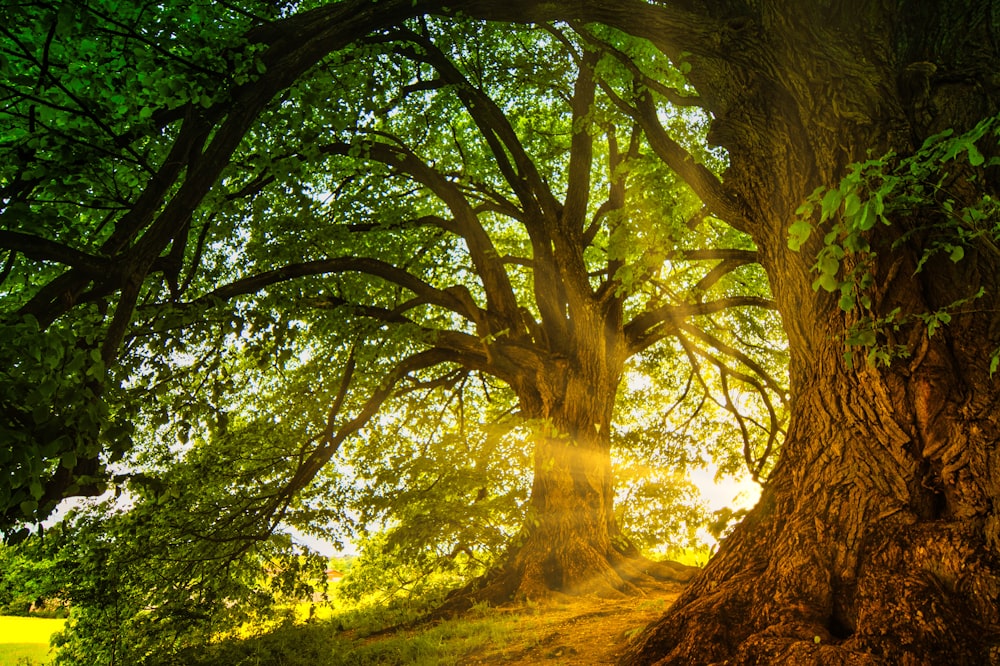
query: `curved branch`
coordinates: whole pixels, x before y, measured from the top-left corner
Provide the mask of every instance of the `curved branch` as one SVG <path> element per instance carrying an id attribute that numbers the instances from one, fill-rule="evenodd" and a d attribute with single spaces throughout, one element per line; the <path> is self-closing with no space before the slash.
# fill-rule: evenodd
<path id="1" fill-rule="evenodd" d="M 719 372 L 725 402 L 720 402 L 714 397 L 710 398 L 732 414 L 737 421 L 743 442 L 744 459 L 754 481 L 760 483 L 760 476 L 775 445 L 778 437 L 783 431 L 768 389 L 757 378 L 732 368 L 716 356 L 693 344 L 682 332 L 678 331 L 676 337 L 685 352 L 706 396 L 710 396 L 711 390 L 701 373 L 701 365 L 698 360 L 699 356 L 709 361 Z M 741 413 L 733 402 L 729 392 L 728 379 L 729 375 L 749 386 L 760 396 L 768 413 L 769 426 L 765 426 Z M 756 463 L 752 460 L 751 439 L 746 424 L 748 420 L 769 435 L 763 450 Z M 785 404 L 786 397 L 780 392 L 776 392 L 780 401 Z M 697 328 L 685 326 L 685 331 L 699 333 Z M 766 373 L 760 378 L 766 381 L 771 379 Z"/>
<path id="2" fill-rule="evenodd" d="M 414 354 L 399 362 L 371 395 L 357 415 L 337 428 L 332 425 L 333 417 L 328 415 L 328 422 L 323 432 L 318 447 L 311 452 L 299 466 L 278 497 L 278 501 L 270 507 L 270 511 L 274 512 L 282 501 L 288 501 L 296 493 L 302 490 L 329 461 L 346 439 L 364 427 L 379 410 L 384 402 L 391 396 L 398 383 L 413 372 L 426 369 L 453 360 L 450 352 L 436 348 Z"/>
<path id="3" fill-rule="evenodd" d="M 248 42 L 269 45 L 260 57 L 267 70 L 257 80 L 227 89 L 226 102 L 205 110 L 195 103 L 184 107 L 185 119 L 180 132 L 158 173 L 152 176 L 129 212 L 119 220 L 115 230 L 103 248 L 107 255 L 118 255 L 144 230 L 129 252 L 129 266 L 110 279 L 101 280 L 95 290 L 106 294 L 120 288 L 123 274 L 145 278 L 156 260 L 217 180 L 249 128 L 277 93 L 293 84 L 301 75 L 329 53 L 356 40 L 359 35 L 395 25 L 407 18 L 440 9 L 440 3 L 433 0 L 383 0 L 376 8 L 364 0 L 354 0 L 326 5 L 250 30 L 247 34 Z M 88 274 L 72 267 L 40 291 L 20 312 L 34 314 L 44 327 L 73 307 L 91 280 Z M 163 207 L 161 203 L 171 191 L 173 195 Z M 129 309 L 128 303 L 122 303 L 121 313 Z M 211 142 L 201 150 L 208 136 Z"/>
<path id="4" fill-rule="evenodd" d="M 722 261 L 714 267 L 704 276 L 700 279 L 696 285 L 692 288 L 692 292 L 697 295 L 704 294 L 713 286 L 726 275 L 739 268 L 749 264 L 756 263 L 756 253 L 752 253 L 754 258 L 738 258 L 726 259 Z"/>
<path id="5" fill-rule="evenodd" d="M 636 106 L 631 106 L 604 84 L 603 89 L 623 111 L 630 114 L 642 126 L 650 146 L 653 150 L 681 179 L 685 181 L 704 203 L 712 214 L 739 230 L 746 230 L 751 226 L 749 221 L 718 177 L 702 164 L 698 163 L 688 151 L 670 136 L 660 122 L 655 103 L 647 90 L 638 93 Z"/>
<path id="6" fill-rule="evenodd" d="M 518 320 L 518 304 L 512 285 L 490 237 L 480 223 L 475 211 L 456 184 L 450 181 L 401 143 L 392 145 L 378 141 L 365 141 L 360 148 L 370 158 L 400 171 L 428 188 L 448 206 L 454 217 L 451 221 L 429 215 L 421 220 L 433 223 L 465 240 L 471 258 L 486 294 L 488 313 L 500 321 L 500 328 L 514 325 Z M 343 142 L 337 142 L 321 146 L 317 149 L 324 154 L 349 155 L 359 147 Z M 485 323 L 486 317 L 473 320 Z"/>
<path id="7" fill-rule="evenodd" d="M 476 306 L 462 286 L 442 290 L 434 287 L 408 272 L 381 260 L 361 257 L 340 257 L 288 265 L 283 267 L 244 278 L 218 288 L 199 298 L 196 302 L 209 302 L 215 300 L 227 300 L 243 295 L 255 293 L 271 285 L 307 276 L 353 272 L 368 274 L 400 286 L 418 295 L 424 302 L 442 307 L 458 314 L 475 323 L 484 319 L 485 313 Z"/>
<path id="8" fill-rule="evenodd" d="M 737 360 L 757 375 L 767 388 L 779 396 L 783 403 L 787 398 L 787 389 L 783 388 L 761 365 L 747 354 L 736 349 L 716 337 L 699 328 L 684 322 L 678 322 L 678 328 L 732 358 Z M 731 370 L 732 374 L 744 381 L 752 382 L 751 378 Z"/>
<path id="9" fill-rule="evenodd" d="M 709 261 L 716 260 L 738 262 L 742 264 L 756 263 L 758 260 L 758 254 L 756 250 L 748 250 L 732 248 L 708 248 L 704 249 L 679 250 L 672 252 L 668 255 L 668 259 L 673 260 L 682 259 L 696 261 Z"/>
<path id="10" fill-rule="evenodd" d="M 776 309 L 775 303 L 769 299 L 756 296 L 733 296 L 712 301 L 697 303 L 669 304 L 643 312 L 630 321 L 624 328 L 630 355 L 639 352 L 671 334 L 673 330 L 683 325 L 683 319 L 693 316 L 710 314 L 734 307 L 756 307 L 768 309 Z"/>
<path id="11" fill-rule="evenodd" d="M 38 236 L 12 231 L 0 231 L 0 247 L 18 252 L 31 259 L 39 261 L 52 261 L 70 266 L 88 274 L 101 274 L 107 272 L 109 261 L 105 259 Z"/>
<path id="12" fill-rule="evenodd" d="M 393 34 L 417 45 L 417 49 L 400 48 L 399 52 L 413 60 L 423 62 L 435 68 L 446 82 L 456 87 L 455 91 L 490 147 L 499 168 L 526 211 L 536 210 L 539 216 L 553 221 L 558 217 L 559 206 L 531 159 L 527 154 L 516 132 L 503 112 L 490 97 L 471 84 L 465 76 L 431 40 L 413 31 L 402 29 Z M 509 154 L 513 164 L 508 159 Z"/>
<path id="13" fill-rule="evenodd" d="M 535 0 L 509 0 L 499 3 L 494 0 L 454 0 L 446 4 L 451 10 L 482 19 L 520 23 L 545 23 L 555 21 L 577 20 L 586 23 L 601 23 L 615 27 L 635 36 L 647 39 L 671 57 L 679 57 L 682 51 L 709 57 L 725 57 L 719 36 L 726 31 L 726 23 L 707 11 L 699 12 L 692 10 L 692 3 L 669 0 L 659 0 L 655 3 L 638 0 L 617 0 L 610 2 L 599 0 L 583 0 L 539 2 Z"/>
<path id="14" fill-rule="evenodd" d="M 628 70 L 634 79 L 647 89 L 657 93 L 671 104 L 680 107 L 703 107 L 702 100 L 697 95 L 686 95 L 674 88 L 669 87 L 654 79 L 645 75 L 635 63 L 632 58 L 616 47 L 598 38 L 588 31 L 578 21 L 568 21 L 569 26 L 588 43 L 600 50 L 610 54 Z"/>

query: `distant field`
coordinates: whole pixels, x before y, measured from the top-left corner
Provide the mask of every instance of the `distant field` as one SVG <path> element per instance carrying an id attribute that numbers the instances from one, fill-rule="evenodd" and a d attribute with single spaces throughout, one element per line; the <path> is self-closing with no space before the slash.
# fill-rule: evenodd
<path id="1" fill-rule="evenodd" d="M 49 641 L 52 634 L 61 630 L 66 620 L 0 616 L 0 666 L 12 666 L 24 664 L 43 664 L 48 662 L 51 657 Z"/>

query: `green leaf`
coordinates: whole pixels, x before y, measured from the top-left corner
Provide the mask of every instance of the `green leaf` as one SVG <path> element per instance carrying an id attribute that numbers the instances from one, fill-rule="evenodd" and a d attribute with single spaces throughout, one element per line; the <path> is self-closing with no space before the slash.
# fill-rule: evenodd
<path id="1" fill-rule="evenodd" d="M 973 166 L 978 166 L 982 165 L 985 159 L 974 143 L 968 143 L 967 148 L 969 163 Z"/>
<path id="2" fill-rule="evenodd" d="M 949 256 L 950 260 L 955 263 L 961 261 L 964 257 L 965 252 L 963 246 L 952 246 Z"/>
<path id="3" fill-rule="evenodd" d="M 839 189 L 829 189 L 823 197 L 821 204 L 821 219 L 824 220 L 831 218 L 836 213 L 840 206 L 843 196 Z"/>
<path id="4" fill-rule="evenodd" d="M 77 464 L 77 455 L 75 451 L 70 451 L 63 454 L 60 461 L 61 466 L 69 470 L 71 470 L 75 468 Z"/>
<path id="5" fill-rule="evenodd" d="M 861 213 L 856 224 L 857 228 L 862 231 L 867 231 L 874 227 L 877 216 L 873 212 L 872 201 L 867 201 L 861 210 Z"/>
<path id="6" fill-rule="evenodd" d="M 807 241 L 813 230 L 813 226 L 807 220 L 799 219 L 790 226 L 789 230 L 788 247 L 794 251 L 799 251 L 803 244 Z"/>
<path id="7" fill-rule="evenodd" d="M 858 346 L 869 347 L 875 345 L 877 341 L 876 334 L 874 330 L 870 328 L 865 328 L 861 329 L 852 329 L 846 340 L 846 344 L 850 346 Z"/>
<path id="8" fill-rule="evenodd" d="M 856 215 L 861 206 L 860 198 L 854 192 L 850 192 L 845 198 L 844 202 L 844 214 L 846 218 L 851 218 Z"/>
<path id="9" fill-rule="evenodd" d="M 833 274 L 823 274 L 813 283 L 812 287 L 814 291 L 818 291 L 819 287 L 828 292 L 832 292 L 838 290 L 840 287 L 840 283 Z"/>
<path id="10" fill-rule="evenodd" d="M 832 246 L 828 251 L 822 253 L 817 263 L 817 269 L 825 276 L 835 277 L 839 271 L 840 263 L 838 258 L 833 250 L 836 246 Z M 841 257 L 844 251 L 841 250 Z"/>
<path id="11" fill-rule="evenodd" d="M 848 291 L 842 291 L 841 297 L 839 302 L 839 306 L 844 312 L 851 311 L 855 306 L 855 299 L 853 295 Z"/>

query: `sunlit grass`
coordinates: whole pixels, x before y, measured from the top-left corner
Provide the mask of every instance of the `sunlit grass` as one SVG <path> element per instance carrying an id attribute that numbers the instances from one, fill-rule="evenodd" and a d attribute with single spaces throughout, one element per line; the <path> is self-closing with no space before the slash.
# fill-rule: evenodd
<path id="1" fill-rule="evenodd" d="M 291 622 L 243 640 L 234 637 L 208 646 L 196 646 L 166 662 L 152 661 L 159 666 L 182 664 L 188 666 L 357 666 L 380 665 L 435 666 L 504 663 L 608 663 L 624 643 L 665 612 L 680 592 L 653 586 L 648 596 L 614 600 L 564 596 L 545 601 L 502 607 L 477 606 L 460 617 L 438 622 L 414 622 L 413 609 L 344 605 L 335 609 L 332 619 Z"/>
<path id="2" fill-rule="evenodd" d="M 55 654 L 49 646 L 35 643 L 0 643 L 0 666 L 38 666 L 50 663 Z"/>
<path id="3" fill-rule="evenodd" d="M 0 644 L 21 643 L 41 643 L 48 646 L 50 638 L 53 634 L 62 630 L 66 621 L 62 619 L 48 619 L 28 617 L 0 616 Z"/>
<path id="4" fill-rule="evenodd" d="M 334 619 L 315 620 L 302 624 L 287 624 L 252 637 L 229 639 L 184 655 L 188 666 L 215 666 L 221 664 L 247 664 L 280 663 L 284 666 L 361 666 L 379 664 L 435 665 L 464 663 L 468 657 L 481 653 L 486 647 L 506 644 L 518 631 L 524 632 L 517 617 L 487 609 L 462 618 L 408 630 L 395 631 L 386 636 L 377 636 L 377 630 L 385 619 L 362 611 L 338 616 Z M 376 629 L 376 635 L 368 634 Z"/>
<path id="5" fill-rule="evenodd" d="M 54 658 L 54 651 L 48 644 L 53 634 L 62 630 L 66 620 L 22 617 L 0 616 L 0 666 L 32 666 L 49 663 Z"/>

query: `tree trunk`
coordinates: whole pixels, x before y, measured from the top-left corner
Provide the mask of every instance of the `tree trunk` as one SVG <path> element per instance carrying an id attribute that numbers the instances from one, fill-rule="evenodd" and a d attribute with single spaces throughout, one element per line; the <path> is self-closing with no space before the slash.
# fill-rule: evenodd
<path id="1" fill-rule="evenodd" d="M 888 332 L 884 345 L 905 345 L 910 354 L 887 367 L 845 363 L 843 335 L 855 316 L 840 311 L 836 295 L 811 289 L 813 263 L 823 234 L 798 254 L 787 249 L 786 239 L 797 205 L 818 185 L 836 184 L 848 163 L 887 151 L 909 154 L 928 136 L 950 126 L 961 132 L 997 110 L 997 11 L 984 2 L 900 3 L 889 8 L 868 3 L 728 2 L 715 9 L 743 18 L 732 50 L 753 67 L 696 60 L 691 76 L 706 80 L 724 70 L 740 85 L 713 89 L 716 117 L 712 136 L 730 150 L 732 165 L 725 184 L 743 203 L 789 335 L 793 416 L 779 462 L 758 504 L 663 619 L 637 639 L 625 661 L 636 664 L 1000 664 L 1000 474 L 1000 384 L 989 375 L 989 359 L 996 346 L 1000 254 L 989 241 L 971 243 L 962 262 L 934 259 L 915 272 L 929 235 L 911 232 L 935 221 L 919 211 L 874 230 L 871 243 L 878 251 L 871 315 L 933 312 L 983 289 L 985 295 L 955 315 L 951 325 L 931 336 L 917 323 Z M 997 193 L 996 173 L 971 185 L 966 200 Z"/>
<path id="2" fill-rule="evenodd" d="M 444 610 L 458 610 L 478 601 L 500 603 L 515 599 L 542 599 L 557 593 L 599 596 L 609 598 L 642 594 L 637 584 L 654 580 L 688 581 L 698 569 L 671 562 L 655 562 L 643 557 L 621 532 L 614 515 L 614 488 L 611 457 L 610 422 L 620 371 L 605 366 L 557 361 L 541 375 L 541 381 L 528 382 L 531 390 L 521 387 L 521 411 L 534 423 L 534 479 L 521 536 L 508 555 L 502 567 L 454 595 Z M 594 373 L 582 372 L 584 365 L 594 368 Z"/>
<path id="3" fill-rule="evenodd" d="M 633 649 L 629 663 L 698 664 L 725 663 L 748 664 L 996 664 L 999 620 L 996 597 L 1000 588 L 994 511 L 997 427 L 995 388 L 986 385 L 985 358 L 955 358 L 941 339 L 911 371 L 846 370 L 838 346 L 830 343 L 796 372 L 796 412 L 780 462 L 764 492 L 762 500 L 668 614 Z M 978 387 L 963 379 L 973 373 L 980 378 Z"/>

